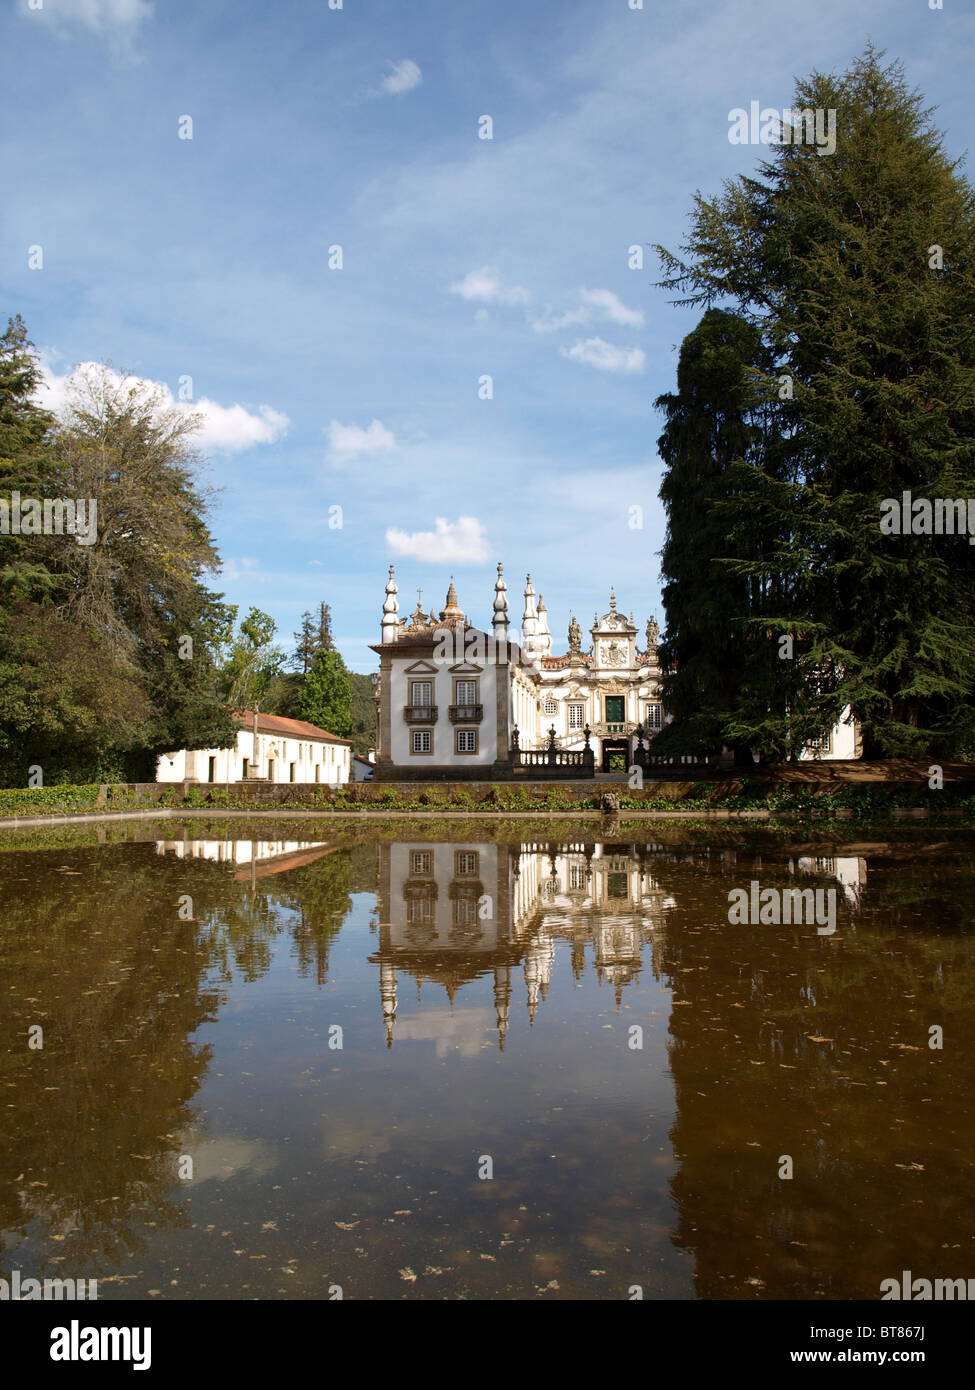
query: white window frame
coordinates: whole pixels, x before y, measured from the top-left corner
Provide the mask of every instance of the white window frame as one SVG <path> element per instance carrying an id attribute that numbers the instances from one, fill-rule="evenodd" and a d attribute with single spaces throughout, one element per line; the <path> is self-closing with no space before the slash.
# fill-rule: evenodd
<path id="1" fill-rule="evenodd" d="M 476 728 L 460 727 L 455 730 L 455 753 L 462 756 L 469 756 L 478 752 L 478 732 Z M 461 747 L 461 741 L 470 739 L 474 742 L 472 747 Z"/>
<path id="2" fill-rule="evenodd" d="M 433 755 L 433 736 L 434 732 L 432 728 L 425 728 L 419 729 L 413 728 L 411 732 L 410 749 L 411 755 L 424 756 Z M 417 747 L 418 742 L 424 739 L 427 741 L 428 747 Z"/>
<path id="3" fill-rule="evenodd" d="M 479 703 L 478 688 L 478 682 L 476 678 L 455 678 L 454 704 L 465 706 L 472 706 Z M 469 686 L 471 693 L 468 697 L 462 692 Z"/>

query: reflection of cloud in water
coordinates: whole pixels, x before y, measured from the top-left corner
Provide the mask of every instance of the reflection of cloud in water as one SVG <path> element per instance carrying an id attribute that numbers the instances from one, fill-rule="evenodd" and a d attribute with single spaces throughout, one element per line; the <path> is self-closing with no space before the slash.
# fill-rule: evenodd
<path id="1" fill-rule="evenodd" d="M 443 1058 L 451 1052 L 458 1052 L 464 1056 L 477 1056 L 491 1033 L 496 1033 L 496 1023 L 493 1011 L 486 1007 L 462 1009 L 431 1009 L 397 1022 L 396 1040 L 435 1041 L 437 1058 Z"/>
<path id="2" fill-rule="evenodd" d="M 258 1176 L 271 1172 L 278 1162 L 273 1151 L 264 1141 L 247 1139 L 229 1135 L 213 1139 L 196 1140 L 191 1137 L 184 1141 L 179 1152 L 191 1155 L 193 1162 L 193 1177 L 187 1181 L 192 1185 L 215 1179 L 225 1180 L 245 1172 Z"/>

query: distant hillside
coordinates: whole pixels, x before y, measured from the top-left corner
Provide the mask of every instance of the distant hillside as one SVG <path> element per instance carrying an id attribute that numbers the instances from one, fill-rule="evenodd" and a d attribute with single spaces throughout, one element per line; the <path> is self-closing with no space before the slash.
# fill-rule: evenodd
<path id="1" fill-rule="evenodd" d="M 352 737 L 354 752 L 364 754 L 376 746 L 376 708 L 374 696 L 379 673 L 366 674 L 351 672 L 350 677 L 352 688 Z"/>

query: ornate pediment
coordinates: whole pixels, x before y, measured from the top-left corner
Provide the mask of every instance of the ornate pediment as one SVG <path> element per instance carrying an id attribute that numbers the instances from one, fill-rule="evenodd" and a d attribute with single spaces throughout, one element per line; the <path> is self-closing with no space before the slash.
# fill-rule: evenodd
<path id="1" fill-rule="evenodd" d="M 410 675 L 436 675 L 438 672 L 438 667 L 431 663 L 423 660 L 419 660 L 404 668 L 405 672 Z"/>
<path id="2" fill-rule="evenodd" d="M 636 631 L 631 629 L 623 615 L 612 611 L 599 618 L 593 629 L 594 634 L 598 632 L 619 632 Z"/>
<path id="3" fill-rule="evenodd" d="M 636 635 L 636 627 L 616 610 L 616 603 L 615 592 L 611 589 L 610 602 L 610 611 L 600 617 L 594 616 L 594 622 L 591 630 L 594 640 L 605 634 L 626 634 L 627 638 Z"/>

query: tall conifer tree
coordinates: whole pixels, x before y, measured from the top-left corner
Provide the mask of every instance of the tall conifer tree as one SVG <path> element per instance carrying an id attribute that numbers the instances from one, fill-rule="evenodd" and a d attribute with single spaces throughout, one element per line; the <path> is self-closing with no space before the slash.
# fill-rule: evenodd
<path id="1" fill-rule="evenodd" d="M 807 687 L 799 720 L 803 736 L 828 725 L 846 703 L 863 726 L 865 754 L 962 753 L 975 747 L 975 556 L 966 536 L 885 535 L 880 530 L 881 505 L 887 498 L 975 498 L 975 196 L 898 66 L 869 48 L 843 76 L 816 74 L 797 83 L 794 108 L 835 111 L 836 153 L 794 140 L 778 145 L 757 178 L 739 178 L 714 200 L 698 195 L 682 259 L 660 248 L 668 285 L 699 304 L 731 303 L 755 325 L 774 357 L 769 393 L 777 380 L 789 383 L 778 409 L 778 434 L 788 442 L 788 457 L 765 489 L 773 529 L 788 531 L 785 545 L 741 563 L 738 572 L 767 580 L 776 574 L 790 611 L 779 615 L 790 631 L 804 634 Z M 764 739 L 771 732 L 755 707 L 739 707 L 738 737 Z"/>

